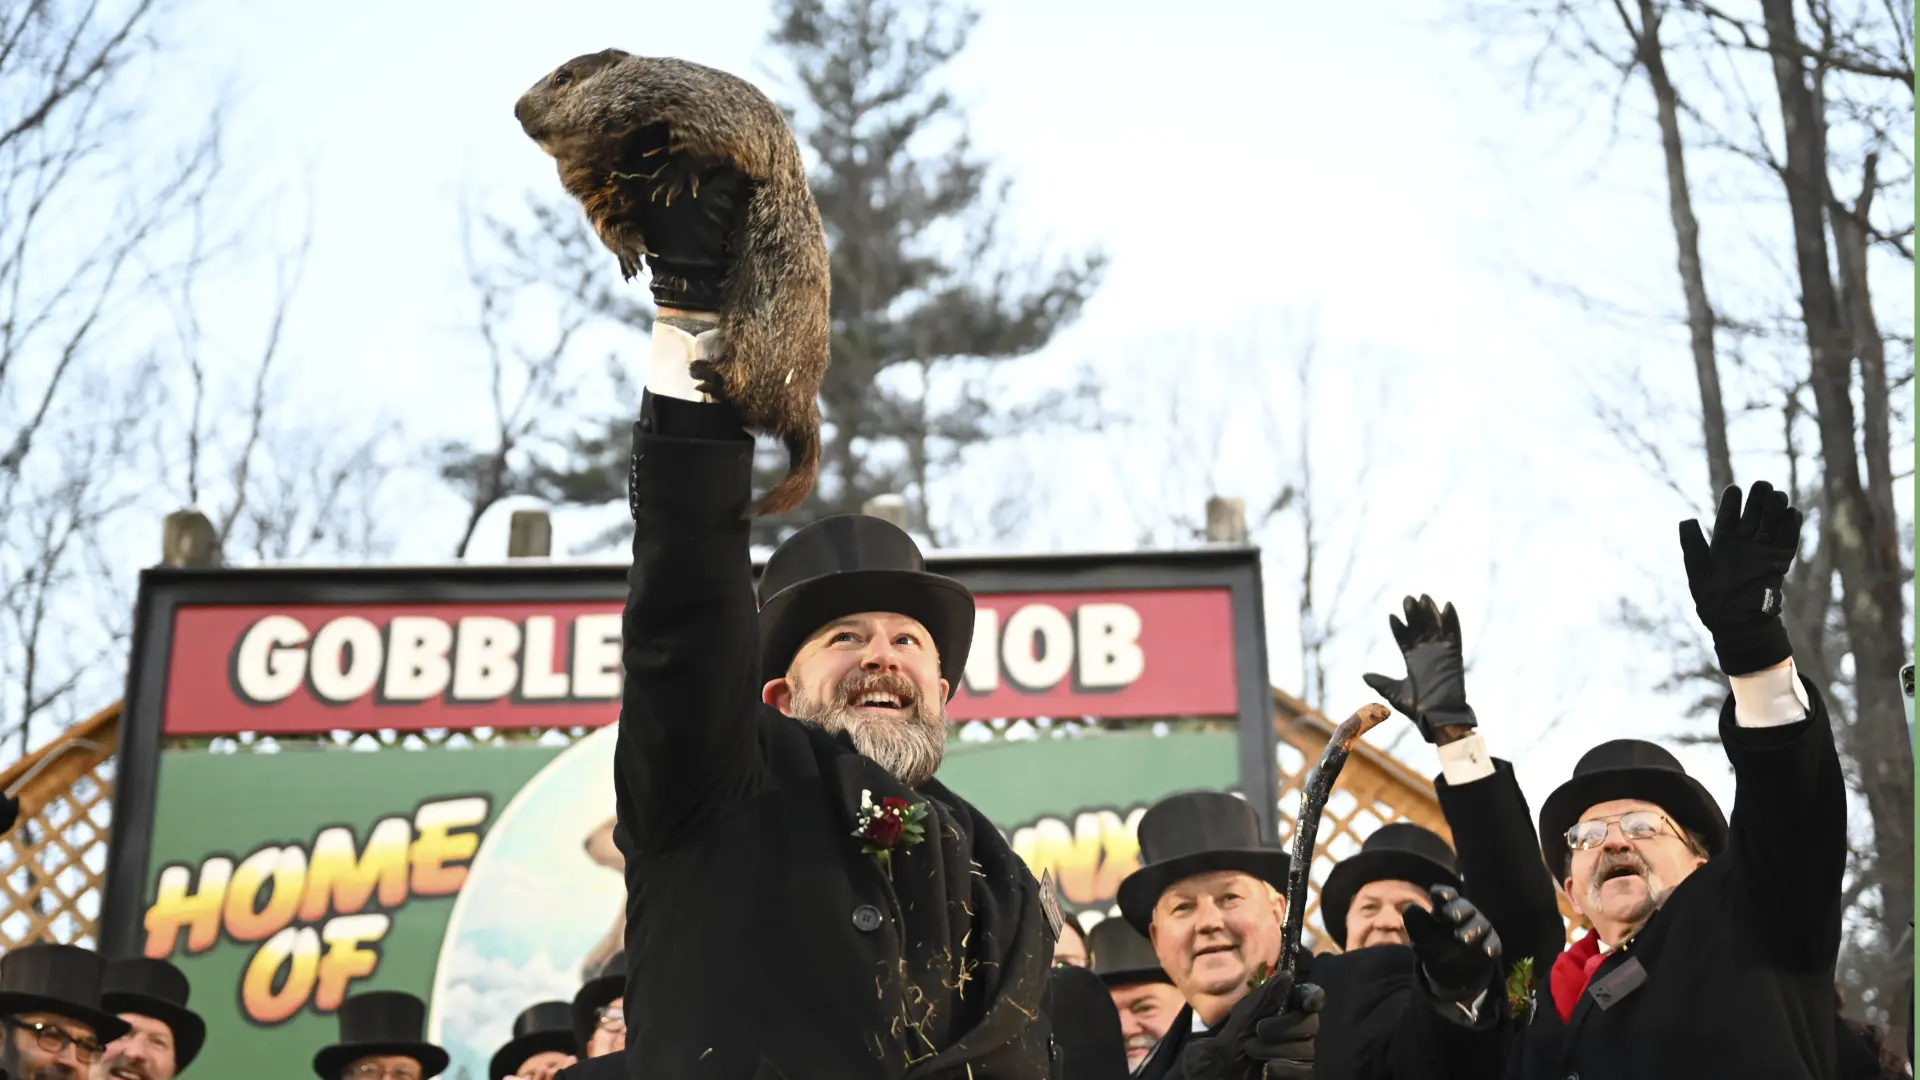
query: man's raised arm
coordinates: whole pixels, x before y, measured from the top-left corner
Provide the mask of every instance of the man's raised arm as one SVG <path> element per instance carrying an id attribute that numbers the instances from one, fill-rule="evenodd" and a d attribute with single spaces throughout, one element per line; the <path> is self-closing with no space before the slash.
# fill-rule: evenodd
<path id="1" fill-rule="evenodd" d="M 1816 971 L 1835 964 L 1841 932 L 1841 900 L 1847 848 L 1845 787 L 1825 703 L 1794 669 L 1789 638 L 1780 617 L 1783 581 L 1798 548 L 1803 515 L 1765 481 L 1754 483 L 1743 507 L 1738 487 L 1724 491 L 1710 543 L 1694 520 L 1681 524 L 1681 545 L 1697 615 L 1711 633 L 1717 657 L 1733 688 L 1721 716 L 1720 735 L 1736 775 L 1736 797 L 1727 829 L 1733 876 L 1728 899 L 1757 946 L 1791 969 Z"/>
<path id="2" fill-rule="evenodd" d="M 707 394 L 698 374 L 723 345 L 711 305 L 729 265 L 731 237 L 745 193 L 744 180 L 729 167 L 719 166 L 703 178 L 696 195 L 647 206 L 648 263 L 669 259 L 677 274 L 653 265 L 652 289 L 659 308 L 641 418 L 635 426 L 629 481 L 630 509 L 636 523 L 628 598 L 623 618 L 625 678 L 616 761 L 616 806 L 628 840 L 639 853 L 660 850 L 713 809 L 752 790 L 762 767 L 757 731 L 762 676 L 746 514 L 750 491 L 754 444 L 733 407 Z"/>

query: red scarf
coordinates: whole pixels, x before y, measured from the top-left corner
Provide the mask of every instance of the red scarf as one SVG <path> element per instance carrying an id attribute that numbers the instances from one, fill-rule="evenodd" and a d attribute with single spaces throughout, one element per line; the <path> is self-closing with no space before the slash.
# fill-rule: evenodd
<path id="1" fill-rule="evenodd" d="M 1607 957 L 1600 950 L 1601 942 L 1596 932 L 1591 931 L 1558 956 L 1550 971 L 1550 988 L 1556 1008 L 1563 1022 L 1569 1021 L 1582 994 L 1586 989 L 1594 973 Z"/>

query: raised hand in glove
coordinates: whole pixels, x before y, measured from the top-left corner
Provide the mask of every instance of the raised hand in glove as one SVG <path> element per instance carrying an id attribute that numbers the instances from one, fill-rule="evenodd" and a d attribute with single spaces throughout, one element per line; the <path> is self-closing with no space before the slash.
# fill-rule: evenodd
<path id="1" fill-rule="evenodd" d="M 1274 974 L 1236 1005 L 1219 1029 L 1206 1038 L 1191 1044 L 1181 1057 L 1182 1074 L 1189 1080 L 1312 1080 L 1319 1016 L 1324 1004 L 1324 991 L 1309 982 L 1295 986 L 1292 975 Z"/>
<path id="2" fill-rule="evenodd" d="M 1711 634 L 1722 671 L 1731 677 L 1770 668 L 1791 656 L 1791 646 L 1781 618 L 1783 580 L 1797 552 L 1803 515 L 1789 504 L 1788 496 L 1761 480 L 1751 485 L 1743 513 L 1740 489 L 1733 485 L 1724 490 L 1709 543 L 1695 518 L 1681 523 L 1680 536 L 1685 566 L 1698 617 Z"/>
<path id="3" fill-rule="evenodd" d="M 1406 622 L 1390 615 L 1390 624 L 1396 641 L 1403 654 L 1408 673 L 1404 680 L 1371 673 L 1364 675 L 1365 682 L 1398 711 L 1414 721 L 1427 743 L 1453 741 L 1478 724 L 1465 695 L 1460 623 L 1452 603 L 1441 610 L 1430 596 L 1423 595 L 1417 601 L 1411 596 L 1403 600 Z"/>
<path id="4" fill-rule="evenodd" d="M 617 178 L 640 187 L 630 193 L 633 213 L 644 239 L 653 297 L 660 306 L 703 312 L 719 311 L 723 284 L 736 256 L 737 225 L 751 190 L 751 181 L 724 160 L 699 158 L 669 149 L 669 127 L 661 123 L 638 131 L 629 160 L 639 171 L 619 174 Z M 623 271 L 630 278 L 634 269 L 623 263 Z"/>
<path id="5" fill-rule="evenodd" d="M 1450 886 L 1437 885 L 1430 887 L 1431 911 L 1411 903 L 1402 908 L 1403 921 L 1431 994 L 1440 1001 L 1469 1006 L 1478 995 L 1496 985 L 1501 973 L 1501 943 L 1488 918 Z"/>

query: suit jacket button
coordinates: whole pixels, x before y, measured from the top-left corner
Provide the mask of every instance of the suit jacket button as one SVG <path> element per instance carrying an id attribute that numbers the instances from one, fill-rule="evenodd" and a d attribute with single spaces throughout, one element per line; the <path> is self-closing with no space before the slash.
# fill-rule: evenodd
<path id="1" fill-rule="evenodd" d="M 880 911 L 872 905 L 862 904 L 854 909 L 851 916 L 854 927 L 861 932 L 871 932 L 877 930 L 883 922 L 883 917 Z"/>

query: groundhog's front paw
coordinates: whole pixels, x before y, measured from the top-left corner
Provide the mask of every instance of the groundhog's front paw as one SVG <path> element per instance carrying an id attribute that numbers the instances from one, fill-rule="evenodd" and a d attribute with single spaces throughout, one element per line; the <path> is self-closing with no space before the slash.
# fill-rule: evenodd
<path id="1" fill-rule="evenodd" d="M 688 365 L 688 369 L 701 393 L 715 400 L 727 401 L 726 385 L 725 380 L 716 362 L 712 360 L 703 359 L 693 361 Z"/>

